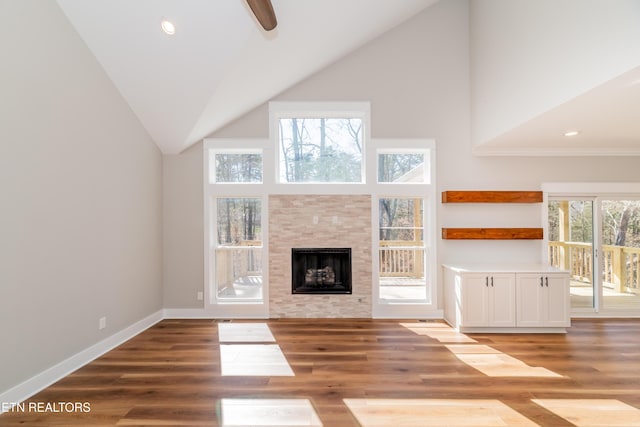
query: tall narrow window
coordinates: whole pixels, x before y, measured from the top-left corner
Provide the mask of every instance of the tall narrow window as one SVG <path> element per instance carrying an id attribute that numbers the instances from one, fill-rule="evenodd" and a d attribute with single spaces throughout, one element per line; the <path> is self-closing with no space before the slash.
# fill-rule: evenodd
<path id="1" fill-rule="evenodd" d="M 257 198 L 218 198 L 216 207 L 217 215 L 217 246 L 215 252 L 215 281 L 217 299 L 246 300 L 262 300 L 262 225 L 261 200 Z"/>
<path id="2" fill-rule="evenodd" d="M 379 198 L 379 295 L 381 300 L 396 301 L 426 301 L 428 296 L 425 269 L 424 209 L 423 198 Z"/>

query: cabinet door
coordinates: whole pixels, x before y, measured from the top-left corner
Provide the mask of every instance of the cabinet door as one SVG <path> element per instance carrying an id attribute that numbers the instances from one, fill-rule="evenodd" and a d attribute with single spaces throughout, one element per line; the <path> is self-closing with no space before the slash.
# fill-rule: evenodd
<path id="1" fill-rule="evenodd" d="M 470 327 L 478 327 L 489 326 L 489 292 L 488 279 L 489 275 L 485 274 L 464 274 L 462 277 L 462 319 L 461 326 Z"/>
<path id="2" fill-rule="evenodd" d="M 544 278 L 541 274 L 517 274 L 516 287 L 517 327 L 537 327 L 545 325 L 543 301 L 546 293 Z"/>
<path id="3" fill-rule="evenodd" d="M 497 327 L 512 327 L 516 326 L 515 282 L 515 278 L 514 274 L 493 274 L 489 276 L 489 325 Z"/>
<path id="4" fill-rule="evenodd" d="M 555 327 L 566 327 L 570 326 L 570 302 L 569 279 L 568 274 L 555 273 L 545 275 L 545 292 L 543 304 L 546 306 L 546 326 Z"/>

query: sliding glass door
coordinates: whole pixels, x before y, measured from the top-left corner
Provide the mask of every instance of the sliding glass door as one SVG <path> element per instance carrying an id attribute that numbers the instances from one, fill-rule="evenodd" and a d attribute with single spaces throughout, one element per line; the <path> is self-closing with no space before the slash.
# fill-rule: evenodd
<path id="1" fill-rule="evenodd" d="M 640 291 L 639 287 L 640 263 L 640 201 L 624 199 L 607 199 L 601 201 L 602 223 L 602 239 L 603 243 L 601 251 L 602 255 L 602 310 L 607 311 L 630 311 L 640 313 Z"/>
<path id="2" fill-rule="evenodd" d="M 596 280 L 594 280 L 596 267 L 596 254 L 594 244 L 594 237 L 598 231 L 594 228 L 594 199 L 568 199 L 550 199 L 548 206 L 548 218 L 549 260 L 550 264 L 571 272 L 570 281 L 572 309 L 577 310 L 593 311 L 596 306 L 597 292 Z"/>
<path id="3" fill-rule="evenodd" d="M 596 196 L 589 198 L 556 198 L 550 196 L 548 204 L 548 250 L 549 262 L 553 265 L 571 272 L 570 286 L 572 311 L 577 314 L 590 312 L 594 313 L 618 315 L 623 314 L 640 315 L 640 199 L 602 197 Z"/>

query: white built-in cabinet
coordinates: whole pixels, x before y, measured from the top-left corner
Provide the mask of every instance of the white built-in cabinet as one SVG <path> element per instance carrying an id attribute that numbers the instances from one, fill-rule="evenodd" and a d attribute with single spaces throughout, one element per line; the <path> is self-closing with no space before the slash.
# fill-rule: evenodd
<path id="1" fill-rule="evenodd" d="M 453 266 L 444 266 L 445 320 L 454 327 L 464 332 L 484 331 L 495 332 L 523 332 L 527 330 L 539 332 L 565 332 L 570 323 L 569 273 L 546 266 L 516 267 L 495 269 L 469 268 Z"/>
<path id="2" fill-rule="evenodd" d="M 477 326 L 512 327 L 516 326 L 516 311 L 514 277 L 512 274 L 473 273 L 464 276 L 464 280 L 460 282 L 460 293 L 463 312 L 462 317 L 465 322 L 465 326 Z"/>
<path id="3" fill-rule="evenodd" d="M 569 279 L 566 273 L 550 273 L 518 273 L 516 283 L 516 303 L 517 325 L 523 327 L 566 327 L 570 326 L 569 312 L 570 308 Z"/>

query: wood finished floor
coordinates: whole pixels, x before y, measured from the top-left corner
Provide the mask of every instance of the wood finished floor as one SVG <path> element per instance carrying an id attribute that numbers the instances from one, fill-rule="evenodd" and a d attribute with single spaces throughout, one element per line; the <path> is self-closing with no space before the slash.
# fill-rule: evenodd
<path id="1" fill-rule="evenodd" d="M 512 425 L 565 426 L 639 426 L 640 408 L 640 320 L 613 319 L 601 320 L 574 320 L 568 335 L 520 334 L 458 334 L 439 322 L 344 319 L 283 319 L 264 321 L 276 341 L 263 344 L 278 345 L 293 371 L 294 376 L 222 376 L 218 322 L 213 320 L 165 320 L 25 401 L 26 411 L 0 414 L 0 426 L 31 425 L 60 426 L 125 425 L 224 425 L 223 407 L 239 407 L 246 412 L 247 425 L 291 425 L 269 423 L 264 414 L 270 413 L 291 418 L 312 407 L 316 415 L 294 425 L 353 426 L 503 426 Z M 89 413 L 42 413 L 28 411 L 30 402 L 89 402 Z M 297 409 L 277 409 L 269 399 L 296 399 Z M 259 344 L 264 330 L 253 331 L 244 343 L 241 339 L 233 345 Z M 556 375 L 535 375 L 536 367 Z M 227 416 L 227 425 L 242 425 Z M 263 418 L 249 421 L 253 411 Z M 502 366 L 512 370 L 500 377 Z M 255 322 L 236 321 L 232 324 Z"/>

